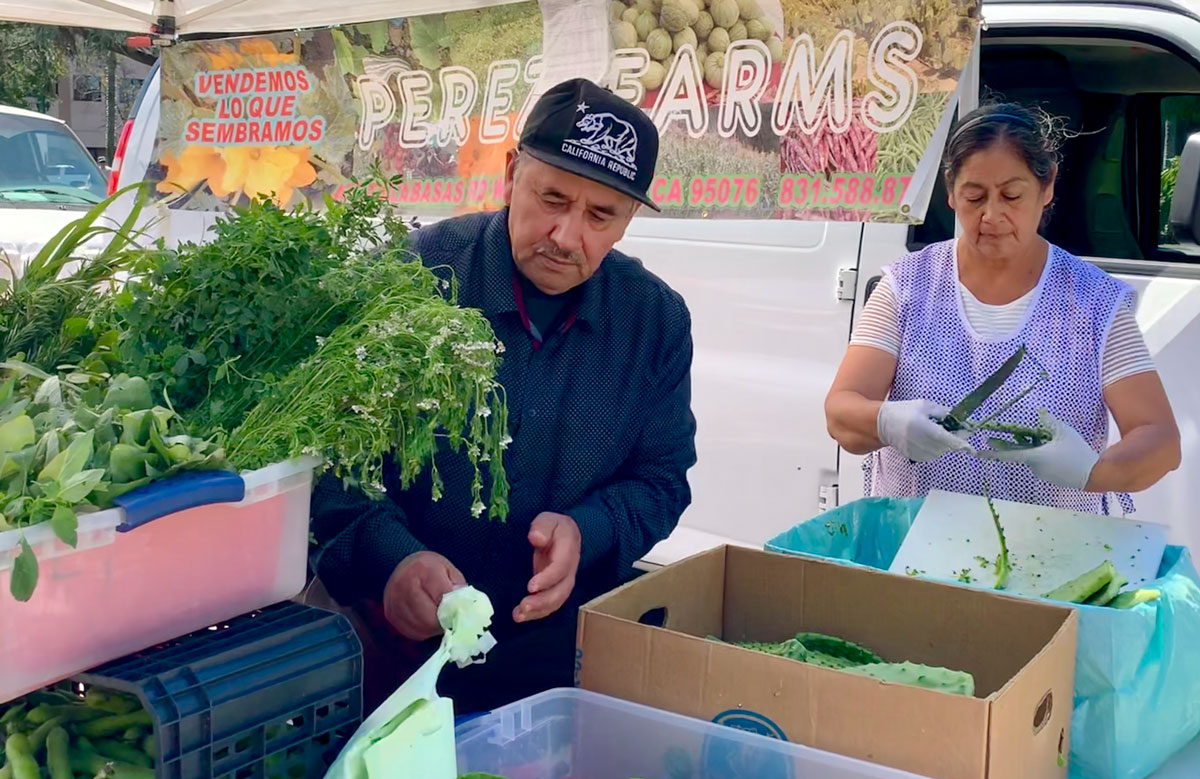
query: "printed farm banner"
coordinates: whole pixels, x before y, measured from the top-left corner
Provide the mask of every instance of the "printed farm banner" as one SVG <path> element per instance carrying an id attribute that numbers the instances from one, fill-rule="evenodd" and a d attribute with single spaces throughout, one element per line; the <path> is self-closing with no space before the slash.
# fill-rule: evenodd
<path id="1" fill-rule="evenodd" d="M 171 208 L 215 210 L 265 195 L 286 206 L 306 199 L 316 206 L 375 174 L 400 179 L 389 195 L 407 213 L 445 217 L 503 205 L 505 161 L 536 98 L 552 85 L 571 77 L 589 77 L 645 110 L 662 133 L 653 197 L 664 216 L 910 222 L 922 220 L 925 206 L 918 194 L 937 172 L 937 157 L 954 109 L 959 78 L 977 41 L 979 0 L 548 0 L 493 4 L 482 0 L 475 9 L 286 34 L 181 43 L 164 53 L 161 123 L 151 179 Z"/>

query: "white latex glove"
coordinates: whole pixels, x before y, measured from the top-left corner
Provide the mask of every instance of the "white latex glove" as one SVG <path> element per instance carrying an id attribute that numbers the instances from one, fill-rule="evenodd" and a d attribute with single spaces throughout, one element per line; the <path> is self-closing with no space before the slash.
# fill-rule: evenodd
<path id="1" fill-rule="evenodd" d="M 1043 410 L 1039 415 L 1041 425 L 1052 430 L 1052 439 L 1045 444 L 1031 449 L 1009 451 L 997 450 L 983 450 L 976 453 L 980 458 L 1016 462 L 1026 465 L 1040 479 L 1052 484 L 1081 490 L 1085 488 L 1091 473 L 1100 456 L 1076 430 Z"/>
<path id="2" fill-rule="evenodd" d="M 877 418 L 877 435 L 881 442 L 895 449 L 914 462 L 922 462 L 934 459 L 949 451 L 971 451 L 972 447 L 965 439 L 967 432 L 952 433 L 941 427 L 937 422 L 950 412 L 949 408 L 924 399 L 885 402 L 881 405 Z"/>

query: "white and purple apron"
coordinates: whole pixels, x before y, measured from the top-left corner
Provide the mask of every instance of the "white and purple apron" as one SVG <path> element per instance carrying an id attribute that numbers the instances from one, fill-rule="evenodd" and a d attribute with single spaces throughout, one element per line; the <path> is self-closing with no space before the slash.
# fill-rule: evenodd
<path id="1" fill-rule="evenodd" d="M 967 323 L 959 293 L 954 240 L 932 244 L 885 268 L 896 294 L 900 337 L 900 354 L 889 400 L 928 399 L 951 408 L 992 373 L 1024 343 L 1028 354 L 1006 383 L 971 416 L 978 420 L 990 415 L 1036 379 L 1039 362 L 1050 377 L 1005 413 L 999 421 L 1035 427 L 1042 407 L 1079 432 L 1095 451 L 1102 452 L 1108 442 L 1108 410 L 1102 395 L 1101 359 L 1108 332 L 1119 305 L 1133 293 L 1131 287 L 1053 245 L 1021 326 L 1001 340 L 982 339 Z M 994 498 L 1098 514 L 1109 514 L 1108 496 L 1050 484 L 1035 477 L 1028 467 L 1018 463 L 982 460 L 964 452 L 951 452 L 929 462 L 913 463 L 890 446 L 882 448 L 865 461 L 866 494 L 876 496 L 923 496 L 934 489 L 981 495 L 985 484 Z M 977 449 L 988 448 L 986 433 L 976 432 L 969 441 Z M 1130 496 L 1120 493 L 1119 500 L 1125 514 L 1135 510 Z"/>

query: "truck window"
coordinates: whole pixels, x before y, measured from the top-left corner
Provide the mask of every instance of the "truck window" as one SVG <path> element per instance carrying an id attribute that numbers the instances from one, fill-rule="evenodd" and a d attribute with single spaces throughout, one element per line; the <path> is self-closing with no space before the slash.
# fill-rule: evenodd
<path id="1" fill-rule="evenodd" d="M 1080 256 L 1104 259 L 1200 262 L 1200 249 L 1188 249 L 1172 243 L 1166 223 L 1172 166 L 1189 133 L 1200 130 L 1200 72 L 1192 62 L 1149 41 L 1088 37 L 1033 37 L 1010 30 L 984 39 L 981 60 L 981 97 L 1038 105 L 1060 121 L 1069 137 L 1064 143 L 1055 200 L 1045 233 L 1047 239 Z M 953 236 L 953 215 L 945 201 L 946 193 L 940 180 L 933 194 L 925 224 L 909 230 L 911 248 Z"/>
<path id="2" fill-rule="evenodd" d="M 1179 157 L 1189 136 L 1200 131 L 1200 95 L 1178 95 L 1161 98 L 1160 113 L 1162 125 L 1162 171 L 1160 180 L 1159 225 L 1157 244 L 1161 252 L 1177 254 L 1200 259 L 1200 248 L 1193 245 L 1177 243 L 1169 223 L 1169 215 L 1174 187 L 1179 167 Z"/>

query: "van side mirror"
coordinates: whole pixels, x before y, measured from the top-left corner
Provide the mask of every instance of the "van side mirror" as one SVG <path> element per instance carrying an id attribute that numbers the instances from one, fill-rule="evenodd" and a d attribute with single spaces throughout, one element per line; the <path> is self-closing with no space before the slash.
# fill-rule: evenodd
<path id="1" fill-rule="evenodd" d="M 1169 218 L 1170 226 L 1177 241 L 1200 245 L 1200 133 L 1194 133 L 1188 137 L 1180 158 L 1179 168 L 1172 197 Z"/>

